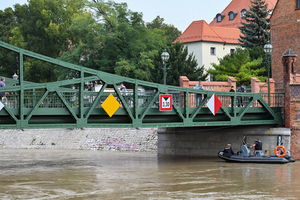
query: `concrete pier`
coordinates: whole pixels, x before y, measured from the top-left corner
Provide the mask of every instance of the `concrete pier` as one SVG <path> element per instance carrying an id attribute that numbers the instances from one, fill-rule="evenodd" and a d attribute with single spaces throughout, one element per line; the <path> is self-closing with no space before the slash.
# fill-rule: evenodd
<path id="1" fill-rule="evenodd" d="M 277 144 L 278 136 L 282 136 L 282 141 L 285 147 L 289 150 L 291 141 L 291 131 L 287 128 L 277 128 L 266 126 L 244 126 L 240 127 L 236 127 L 226 128 L 222 127 L 208 128 L 174 128 L 158 129 L 158 154 L 160 157 L 167 156 L 197 157 L 216 157 L 218 152 L 223 149 L 224 145 L 231 143 L 235 152 L 239 151 L 243 136 L 247 136 L 247 143 L 250 144 L 254 143 L 255 139 L 258 138 L 263 142 L 263 149 L 268 154 L 272 153 Z"/>

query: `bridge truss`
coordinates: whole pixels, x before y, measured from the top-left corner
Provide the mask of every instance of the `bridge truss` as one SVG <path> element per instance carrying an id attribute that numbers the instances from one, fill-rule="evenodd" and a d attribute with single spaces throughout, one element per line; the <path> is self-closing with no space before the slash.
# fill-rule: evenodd
<path id="1" fill-rule="evenodd" d="M 267 124 L 282 125 L 282 96 L 272 94 L 272 106 L 268 105 L 261 94 L 253 93 L 237 93 L 208 91 L 164 85 L 129 78 L 107 73 L 69 63 L 42 55 L 16 47 L 0 41 L 0 47 L 18 54 L 18 63 L 19 79 L 13 84 L 0 89 L 0 92 L 6 92 L 5 98 L 1 101 L 4 106 L 0 112 L 0 129 L 54 128 L 83 128 L 87 127 L 96 128 L 128 128 L 151 127 L 183 127 L 257 125 Z M 71 79 L 44 83 L 35 83 L 24 79 L 24 59 L 35 59 L 76 72 L 77 77 Z M 101 105 L 105 100 L 111 93 L 121 106 L 111 117 L 105 112 Z M 159 111 L 159 94 L 173 94 L 173 102 L 172 111 Z M 214 117 L 206 106 L 207 101 L 215 93 L 220 99 L 223 105 L 218 113 Z M 102 86 L 99 92 L 88 91 L 88 83 L 100 83 Z M 195 106 L 195 94 L 202 94 L 203 98 L 199 106 Z M 120 92 L 119 88 L 119 83 L 123 83 L 129 88 L 126 94 Z M 237 106 L 238 100 L 243 100 L 243 106 Z"/>

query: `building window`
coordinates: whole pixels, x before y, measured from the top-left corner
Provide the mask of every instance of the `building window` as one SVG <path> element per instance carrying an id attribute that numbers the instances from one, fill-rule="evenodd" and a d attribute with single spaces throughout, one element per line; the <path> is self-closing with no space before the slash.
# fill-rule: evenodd
<path id="1" fill-rule="evenodd" d="M 215 47 L 211 47 L 210 50 L 210 54 L 212 55 L 216 55 L 216 48 Z"/>
<path id="2" fill-rule="evenodd" d="M 233 54 L 235 51 L 235 49 L 230 49 L 230 54 Z"/>
<path id="3" fill-rule="evenodd" d="M 241 12 L 241 17 L 244 18 L 246 17 L 247 10 L 245 9 L 244 8 Z"/>
<path id="4" fill-rule="evenodd" d="M 237 13 L 232 11 L 231 10 L 228 14 L 229 18 L 230 21 L 234 20 L 235 16 L 236 18 Z"/>
<path id="5" fill-rule="evenodd" d="M 300 0 L 296 0 L 296 8 L 299 9 L 300 9 Z"/>
<path id="6" fill-rule="evenodd" d="M 216 16 L 217 22 L 221 22 L 225 16 L 221 14 L 217 14 Z"/>

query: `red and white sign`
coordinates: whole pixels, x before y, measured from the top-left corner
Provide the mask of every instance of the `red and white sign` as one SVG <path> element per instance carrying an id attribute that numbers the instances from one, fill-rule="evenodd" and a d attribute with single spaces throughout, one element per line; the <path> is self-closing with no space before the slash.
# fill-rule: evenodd
<path id="1" fill-rule="evenodd" d="M 216 116 L 216 114 L 220 109 L 222 107 L 222 103 L 218 97 L 214 94 L 213 95 L 209 100 L 207 103 L 207 106 L 214 116 L 215 114 Z"/>
<path id="2" fill-rule="evenodd" d="M 173 99 L 172 95 L 170 94 L 166 94 L 164 95 L 160 95 L 159 98 L 159 110 L 162 111 L 172 111 Z"/>

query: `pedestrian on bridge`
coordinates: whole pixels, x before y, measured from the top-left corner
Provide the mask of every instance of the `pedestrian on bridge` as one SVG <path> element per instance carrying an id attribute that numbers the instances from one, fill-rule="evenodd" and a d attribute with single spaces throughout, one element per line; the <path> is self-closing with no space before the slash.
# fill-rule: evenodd
<path id="1" fill-rule="evenodd" d="M 126 96 L 126 92 L 127 92 L 126 86 L 122 83 L 121 82 L 120 89 L 120 90 L 123 96 Z"/>
<path id="2" fill-rule="evenodd" d="M 0 78 L 0 88 L 2 88 L 6 86 L 5 83 L 5 79 L 4 78 Z M 2 99 L 5 95 L 5 92 L 0 92 L 0 101 L 2 101 Z"/>
<path id="3" fill-rule="evenodd" d="M 200 106 L 202 99 L 202 94 L 196 93 L 195 95 L 196 107 Z M 201 84 L 199 83 L 195 85 L 194 89 L 203 90 L 203 88 Z"/>
<path id="4" fill-rule="evenodd" d="M 244 106 L 243 102 L 244 98 L 242 96 L 238 96 L 238 107 L 243 107 Z M 238 88 L 237 92 L 243 93 L 246 92 L 244 85 L 242 85 Z"/>

